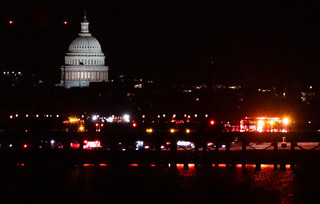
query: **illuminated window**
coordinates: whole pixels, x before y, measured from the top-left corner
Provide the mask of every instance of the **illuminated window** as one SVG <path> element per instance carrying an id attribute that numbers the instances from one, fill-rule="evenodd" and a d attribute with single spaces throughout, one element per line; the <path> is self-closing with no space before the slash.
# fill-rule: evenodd
<path id="1" fill-rule="evenodd" d="M 90 72 L 88 72 L 88 77 L 90 80 Z"/>
<path id="2" fill-rule="evenodd" d="M 81 72 L 81 78 L 83 78 L 83 72 Z"/>
<path id="3" fill-rule="evenodd" d="M 79 80 L 80 76 L 80 72 L 78 72 L 78 77 L 77 77 Z"/>
<path id="4" fill-rule="evenodd" d="M 84 78 L 87 78 L 87 72 L 84 72 L 84 76 L 85 74 Z"/>

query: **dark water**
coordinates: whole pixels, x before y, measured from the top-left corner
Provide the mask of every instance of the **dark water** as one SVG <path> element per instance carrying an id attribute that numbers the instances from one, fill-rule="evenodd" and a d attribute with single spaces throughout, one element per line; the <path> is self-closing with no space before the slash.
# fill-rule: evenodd
<path id="1" fill-rule="evenodd" d="M 316 203 L 320 194 L 319 186 L 320 178 L 318 168 L 313 167 L 281 170 L 274 170 L 272 165 L 262 167 L 260 171 L 256 171 L 254 166 L 247 166 L 246 171 L 241 168 L 229 169 L 224 167 L 214 168 L 204 168 L 196 169 L 192 166 L 186 171 L 179 165 L 177 171 L 152 167 L 128 167 L 124 168 L 100 167 L 70 167 L 66 168 L 56 167 L 25 167 L 0 167 L 0 203 L 119 203 L 208 203 L 228 203 L 232 202 L 243 203 Z"/>

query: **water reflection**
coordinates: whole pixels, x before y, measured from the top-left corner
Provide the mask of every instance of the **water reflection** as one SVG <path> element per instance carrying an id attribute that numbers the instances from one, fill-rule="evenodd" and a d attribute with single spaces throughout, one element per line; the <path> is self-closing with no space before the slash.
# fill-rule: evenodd
<path id="1" fill-rule="evenodd" d="M 241 203 L 297 203 L 307 201 L 306 197 L 314 194 L 313 183 L 320 181 L 314 177 L 318 174 L 309 175 L 307 171 L 293 171 L 287 166 L 286 170 L 274 169 L 274 165 L 261 165 L 261 170 L 257 171 L 255 165 L 247 165 L 243 169 L 241 164 L 231 168 L 224 164 L 218 165 L 214 168 L 196 168 L 195 164 L 176 164 L 176 172 L 166 168 L 158 168 L 155 164 L 141 166 L 136 164 L 114 168 L 107 164 L 93 165 L 83 165 L 61 168 L 56 167 L 52 168 L 34 167 L 29 165 L 21 166 L 5 170 L 4 168 L 0 169 L 0 188 L 4 190 L 0 194 L 5 201 L 16 202 L 27 200 L 36 201 L 41 198 L 45 200 L 50 199 L 51 203 L 73 202 L 82 203 L 114 202 L 118 203 L 129 202 L 152 203 L 198 203 L 205 202 L 209 199 L 218 203 L 234 202 Z M 304 190 L 300 187 L 307 183 L 311 185 Z"/>
<path id="2" fill-rule="evenodd" d="M 196 171 L 195 164 L 177 164 L 177 174 L 184 177 L 191 177 L 196 175 Z"/>
<path id="3" fill-rule="evenodd" d="M 287 166 L 286 170 L 282 170 L 278 169 L 275 170 L 273 165 L 261 165 L 261 170 L 257 172 L 254 166 L 247 166 L 245 171 L 241 170 L 237 170 L 234 174 L 235 178 L 240 182 L 250 185 L 253 189 L 263 189 L 263 191 L 273 192 L 274 195 L 278 197 L 279 203 L 293 203 L 293 196 L 295 184 L 293 171 Z"/>

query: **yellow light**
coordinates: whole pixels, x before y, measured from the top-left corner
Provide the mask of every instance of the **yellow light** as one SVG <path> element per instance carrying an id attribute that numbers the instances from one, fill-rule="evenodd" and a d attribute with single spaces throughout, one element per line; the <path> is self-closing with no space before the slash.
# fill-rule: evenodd
<path id="1" fill-rule="evenodd" d="M 147 129 L 146 130 L 147 133 L 152 133 L 153 131 L 153 129 L 151 128 L 149 128 Z"/>
<path id="2" fill-rule="evenodd" d="M 174 133 L 175 131 L 175 129 L 170 129 L 170 133 Z"/>
<path id="3" fill-rule="evenodd" d="M 80 132 L 83 132 L 84 130 L 84 126 L 80 126 L 79 129 Z"/>
<path id="4" fill-rule="evenodd" d="M 81 120 L 75 117 L 69 117 L 69 121 L 70 123 L 74 123 L 78 121 L 79 121 Z"/>
<path id="5" fill-rule="evenodd" d="M 285 125 L 289 124 L 289 119 L 288 118 L 284 118 L 283 121 L 284 126 Z"/>
<path id="6" fill-rule="evenodd" d="M 275 122 L 272 120 L 268 123 L 270 123 L 270 125 L 274 125 Z"/>
<path id="7" fill-rule="evenodd" d="M 190 129 L 186 129 L 186 133 L 190 133 Z"/>

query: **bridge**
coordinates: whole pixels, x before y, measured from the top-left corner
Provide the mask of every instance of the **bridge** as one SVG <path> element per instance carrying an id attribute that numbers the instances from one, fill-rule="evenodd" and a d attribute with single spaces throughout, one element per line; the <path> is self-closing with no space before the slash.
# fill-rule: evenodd
<path id="1" fill-rule="evenodd" d="M 217 166 L 224 164 L 228 167 L 232 168 L 239 164 L 243 167 L 247 164 L 255 164 L 258 170 L 262 164 L 274 164 L 275 168 L 283 168 L 289 164 L 293 169 L 296 165 L 313 164 L 320 163 L 317 159 L 320 155 L 320 134 L 316 132 L 269 133 L 232 132 L 228 133 L 222 132 L 197 131 L 193 132 L 180 132 L 156 131 L 150 132 L 117 130 L 108 132 L 57 132 L 53 131 L 45 132 L 4 132 L 0 133 L 0 158 L 3 165 L 59 165 L 70 166 L 87 164 L 91 164 L 97 166 L 101 165 L 120 166 L 127 166 L 131 164 L 142 166 L 154 165 L 154 166 L 175 168 L 178 163 L 185 164 L 186 169 L 191 162 L 197 167 L 202 166 L 206 167 Z M 90 150 L 83 149 L 85 141 L 90 140 L 101 142 L 101 147 Z M 77 142 L 80 147 L 74 149 L 69 146 L 73 142 Z M 137 141 L 143 141 L 144 146 L 137 148 Z"/>

